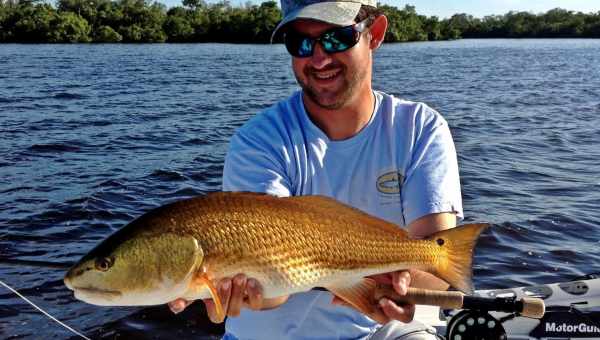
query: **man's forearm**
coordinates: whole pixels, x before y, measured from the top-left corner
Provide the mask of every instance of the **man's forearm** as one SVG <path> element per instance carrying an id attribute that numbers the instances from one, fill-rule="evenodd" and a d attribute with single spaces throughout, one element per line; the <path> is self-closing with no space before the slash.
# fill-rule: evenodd
<path id="1" fill-rule="evenodd" d="M 439 231 L 449 229 L 456 227 L 456 213 L 445 212 L 443 213 L 435 213 L 424 216 L 410 223 L 407 227 L 409 234 L 412 238 L 424 238 Z"/>

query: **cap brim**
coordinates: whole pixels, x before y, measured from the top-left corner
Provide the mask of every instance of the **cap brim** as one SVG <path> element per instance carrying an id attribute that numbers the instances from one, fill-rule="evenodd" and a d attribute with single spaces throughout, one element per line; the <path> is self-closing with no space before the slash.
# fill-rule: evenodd
<path id="1" fill-rule="evenodd" d="M 362 5 L 360 2 L 338 1 L 326 1 L 312 4 L 290 13 L 279 23 L 273 32 L 271 38 L 271 44 L 280 28 L 294 20 L 301 19 L 308 19 L 315 20 L 339 26 L 347 26 L 355 23 L 354 19 L 355 19 Z"/>

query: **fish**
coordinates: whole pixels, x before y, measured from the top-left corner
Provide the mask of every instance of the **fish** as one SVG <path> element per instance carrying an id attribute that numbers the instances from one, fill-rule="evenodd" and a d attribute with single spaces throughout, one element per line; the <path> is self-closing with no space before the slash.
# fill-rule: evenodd
<path id="1" fill-rule="evenodd" d="M 69 269 L 64 278 L 65 285 L 74 292 L 75 298 L 91 304 L 103 306 L 143 306 L 164 304 L 179 298 L 190 300 L 212 298 L 215 302 L 218 322 L 223 322 L 226 314 L 215 287 L 219 280 L 241 273 L 258 280 L 263 288 L 263 298 L 273 298 L 323 287 L 348 304 L 375 320 L 382 322 L 386 319 L 373 300 L 376 282 L 368 276 L 400 270 L 417 269 L 430 272 L 463 292 L 472 292 L 472 266 L 473 249 L 480 234 L 488 224 L 467 224 L 438 232 L 424 239 L 413 239 L 401 227 L 325 196 L 276 197 L 272 195 L 246 192 L 216 192 L 167 204 L 149 211 L 106 238 Z"/>

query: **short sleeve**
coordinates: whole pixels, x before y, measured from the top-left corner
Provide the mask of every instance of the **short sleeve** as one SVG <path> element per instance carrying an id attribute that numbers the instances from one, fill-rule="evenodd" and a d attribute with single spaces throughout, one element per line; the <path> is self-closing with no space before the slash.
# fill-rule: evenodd
<path id="1" fill-rule="evenodd" d="M 415 126 L 414 143 L 409 165 L 406 170 L 404 182 L 402 188 L 402 201 L 405 221 L 407 225 L 419 218 L 432 213 L 454 212 L 459 218 L 463 217 L 459 172 L 455 146 L 447 123 L 439 113 L 423 105 L 415 117 Z"/>
<path id="2" fill-rule="evenodd" d="M 278 154 L 279 153 L 274 143 L 261 143 L 260 140 L 244 135 L 243 130 L 241 130 L 231 139 L 224 166 L 222 184 L 223 191 L 241 191 L 260 192 L 282 197 L 285 196 L 290 196 L 290 182 L 286 175 L 285 168 L 285 163 Z"/>

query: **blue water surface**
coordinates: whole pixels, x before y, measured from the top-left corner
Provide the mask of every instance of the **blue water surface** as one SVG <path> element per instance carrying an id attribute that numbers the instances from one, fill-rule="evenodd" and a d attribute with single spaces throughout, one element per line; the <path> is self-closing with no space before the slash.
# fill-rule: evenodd
<path id="1" fill-rule="evenodd" d="M 298 88 L 290 68 L 290 59 L 283 46 L 203 44 L 98 45 L 0 45 L 0 256 L 7 258 L 67 262 L 76 260 L 100 240 L 149 209 L 172 201 L 220 189 L 222 166 L 229 138 L 247 119 Z M 373 87 L 406 99 L 426 102 L 442 113 L 450 124 L 459 156 L 466 221 L 486 221 L 496 224 L 483 235 L 475 256 L 476 288 L 498 288 L 568 280 L 583 274 L 600 271 L 600 51 L 600 40 L 464 40 L 447 42 L 387 44 L 375 53 Z M 0 277 L 55 316 L 94 338 L 215 338 L 222 328 L 209 326 L 199 304 L 180 315 L 171 315 L 164 306 L 145 308 L 101 308 L 76 301 L 62 283 L 64 272 L 54 269 L 0 266 Z M 68 338 L 72 335 L 0 286 L 0 338 L 15 339 Z"/>

